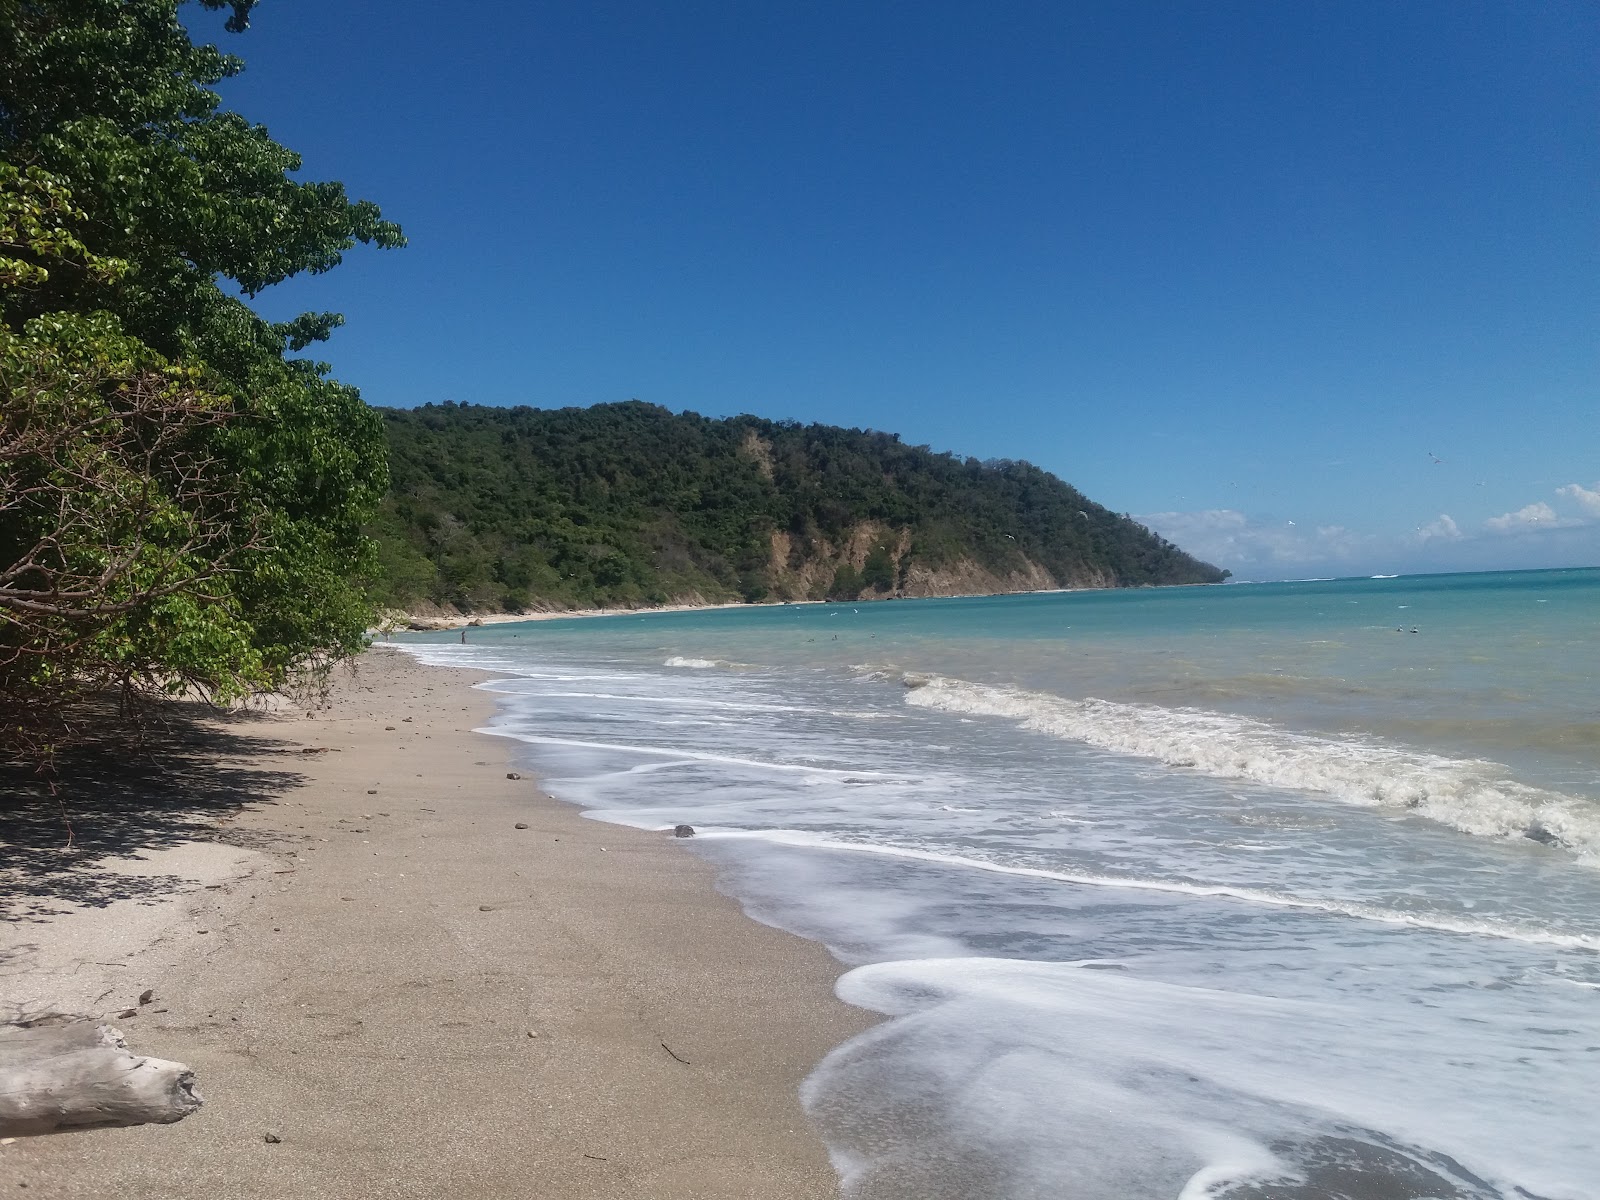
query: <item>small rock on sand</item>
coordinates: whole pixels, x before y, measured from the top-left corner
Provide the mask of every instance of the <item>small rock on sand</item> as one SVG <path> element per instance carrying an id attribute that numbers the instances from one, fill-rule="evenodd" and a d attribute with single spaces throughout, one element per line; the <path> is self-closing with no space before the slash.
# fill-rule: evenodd
<path id="1" fill-rule="evenodd" d="M 515 772 L 508 772 L 505 777 L 509 780 L 519 780 L 522 778 L 520 774 Z"/>
<path id="2" fill-rule="evenodd" d="M 514 828 L 520 830 L 525 830 L 529 828 L 528 824 L 524 822 L 518 822 L 514 824 Z"/>
<path id="3" fill-rule="evenodd" d="M 674 829 L 674 836 L 679 838 L 694 837 L 696 832 L 692 825 L 684 824 L 677 824 Z"/>
<path id="4" fill-rule="evenodd" d="M 494 906 L 490 905 L 479 905 L 479 912 L 489 912 L 494 911 Z"/>
<path id="5" fill-rule="evenodd" d="M 280 1144 L 283 1140 L 280 1135 L 275 1132 L 268 1131 L 263 1134 L 263 1141 L 268 1144 Z"/>

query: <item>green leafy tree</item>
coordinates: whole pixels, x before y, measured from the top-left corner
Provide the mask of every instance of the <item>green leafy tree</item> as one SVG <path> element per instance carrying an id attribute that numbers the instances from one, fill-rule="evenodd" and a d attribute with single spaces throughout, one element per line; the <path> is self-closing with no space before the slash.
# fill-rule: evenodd
<path id="1" fill-rule="evenodd" d="M 864 586 L 861 573 L 850 564 L 844 563 L 837 566 L 832 583 L 827 592 L 827 600 L 852 600 L 858 598 Z"/>
<path id="2" fill-rule="evenodd" d="M 870 588 L 879 593 L 889 592 L 895 585 L 896 578 L 895 561 L 890 546 L 879 544 L 866 557 L 861 572 L 861 587 Z"/>
<path id="3" fill-rule="evenodd" d="M 357 243 L 402 246 L 402 234 L 368 201 L 351 201 L 339 183 L 298 181 L 299 158 L 237 114 L 223 111 L 213 86 L 242 70 L 241 60 L 192 41 L 178 17 L 180 0 L 0 0 L 0 195 L 4 196 L 0 328 L 4 330 L 6 493 L 0 500 L 0 570 L 36 591 L 82 584 L 94 553 L 69 537 L 56 557 L 34 552 L 48 533 L 47 489 L 74 529 L 88 530 L 95 505 L 113 512 L 110 496 L 148 496 L 135 523 L 102 525 L 103 596 L 72 611 L 73 632 L 48 636 L 0 594 L 0 686 L 7 698 L 60 689 L 66 678 L 99 679 L 119 661 L 125 687 L 189 686 L 220 692 L 276 684 L 296 667 L 357 649 L 370 614 L 360 581 L 376 560 L 362 529 L 388 486 L 381 422 L 354 390 L 328 377 L 327 366 L 296 355 L 337 328 L 339 315 L 313 312 L 276 325 L 255 314 L 245 299 L 295 274 L 329 270 Z M 254 0 L 198 0 L 202 9 L 228 11 L 227 30 L 243 32 Z M 42 459 L 30 448 L 29 431 L 61 419 L 68 435 Z M 73 660 L 68 645 L 94 653 Z"/>

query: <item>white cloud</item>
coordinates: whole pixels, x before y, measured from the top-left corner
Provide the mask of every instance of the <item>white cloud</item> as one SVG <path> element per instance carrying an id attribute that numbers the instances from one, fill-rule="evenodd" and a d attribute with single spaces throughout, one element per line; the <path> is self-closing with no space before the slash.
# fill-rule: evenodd
<path id="1" fill-rule="evenodd" d="M 1597 481 L 1592 489 L 1573 483 L 1556 488 L 1556 494 L 1573 500 L 1586 515 L 1600 520 L 1600 481 Z"/>
<path id="2" fill-rule="evenodd" d="M 1500 570 L 1600 564 L 1600 519 L 1565 515 L 1546 502 L 1538 501 L 1486 521 L 1464 525 L 1446 513 L 1405 533 L 1363 533 L 1335 524 L 1312 525 L 1282 519 L 1267 520 L 1233 509 L 1152 513 L 1135 518 L 1198 558 L 1232 571 L 1236 578 L 1263 580 L 1423 571 Z M 1562 502 L 1574 499 L 1585 502 L 1570 491 L 1562 491 Z M 1600 484 L 1592 494 L 1600 497 Z"/>
<path id="3" fill-rule="evenodd" d="M 1517 510 L 1487 519 L 1484 523 L 1484 530 L 1497 534 L 1523 534 L 1538 531 L 1567 529 L 1589 525 L 1600 519 L 1600 481 L 1591 489 L 1575 482 L 1555 488 L 1555 495 L 1574 503 L 1578 511 L 1576 515 L 1562 514 L 1545 501 L 1535 501 Z"/>
<path id="4" fill-rule="evenodd" d="M 1216 509 L 1191 512 L 1166 512 L 1143 515 L 1135 518 L 1200 559 L 1246 574 L 1304 568 L 1333 569 L 1349 563 L 1368 546 L 1371 539 L 1338 525 L 1302 526 L 1292 521 L 1259 521 L 1236 509 Z"/>
<path id="5" fill-rule="evenodd" d="M 1342 526 L 1283 519 L 1266 520 L 1235 509 L 1152 513 L 1136 518 L 1192 555 L 1232 571 L 1236 577 L 1261 580 L 1439 570 L 1497 570 L 1600 565 L 1600 483 L 1590 487 L 1574 482 L 1555 488 L 1550 500 L 1536 500 L 1512 511 L 1464 525 L 1446 512 L 1406 533 L 1361 533 Z"/>
<path id="6" fill-rule="evenodd" d="M 1499 533 L 1512 533 L 1535 529 L 1551 529 L 1579 523 L 1573 520 L 1559 518 L 1550 505 L 1542 501 L 1536 501 L 1518 510 L 1487 519 L 1484 523 L 1485 529 Z"/>
<path id="7" fill-rule="evenodd" d="M 1421 543 L 1432 541 L 1459 541 L 1464 536 L 1455 520 L 1448 514 L 1441 514 L 1436 520 L 1417 528 L 1416 533 L 1416 540 Z"/>

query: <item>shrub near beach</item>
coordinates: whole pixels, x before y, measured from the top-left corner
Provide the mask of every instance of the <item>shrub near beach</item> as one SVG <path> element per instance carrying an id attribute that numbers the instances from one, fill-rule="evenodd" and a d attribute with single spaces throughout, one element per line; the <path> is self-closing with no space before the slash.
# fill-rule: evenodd
<path id="1" fill-rule="evenodd" d="M 269 323 L 246 300 L 299 273 L 330 270 L 355 243 L 403 246 L 401 230 L 337 183 L 296 181 L 300 158 L 236 113 L 221 111 L 213 86 L 242 70 L 241 60 L 190 40 L 173 0 L 78 4 L 0 2 L 0 9 L 0 306 L 0 696 L 8 744 L 31 743 L 50 726 L 38 718 L 86 690 L 115 685 L 132 694 L 192 690 L 219 697 L 278 684 L 297 668 L 356 650 L 370 614 L 359 577 L 372 558 L 361 528 L 388 486 L 382 425 L 356 392 L 298 353 L 329 335 L 343 319 L 329 312 Z M 243 32 L 254 0 L 200 0 L 202 9 L 229 11 L 227 31 Z"/>

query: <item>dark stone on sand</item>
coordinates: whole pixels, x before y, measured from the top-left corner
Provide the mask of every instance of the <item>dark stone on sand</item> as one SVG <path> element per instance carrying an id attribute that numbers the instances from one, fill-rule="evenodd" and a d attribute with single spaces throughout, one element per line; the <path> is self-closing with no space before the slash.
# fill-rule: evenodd
<path id="1" fill-rule="evenodd" d="M 520 830 L 525 830 L 529 828 L 529 824 L 522 822 L 518 822 L 514 824 L 514 828 Z"/>
<path id="2" fill-rule="evenodd" d="M 268 1144 L 280 1144 L 282 1141 L 281 1135 L 271 1131 L 263 1133 L 263 1141 Z"/>
<path id="3" fill-rule="evenodd" d="M 494 906 L 488 905 L 479 905 L 479 912 L 489 912 L 494 911 Z"/>
<path id="4" fill-rule="evenodd" d="M 137 1016 L 138 1012 L 136 1008 L 130 1008 L 120 1011 L 117 1019 L 129 1019 Z"/>
<path id="5" fill-rule="evenodd" d="M 522 778 L 519 773 L 513 772 L 508 772 L 505 777 L 509 780 L 519 780 Z"/>
<path id="6" fill-rule="evenodd" d="M 696 832 L 692 825 L 684 824 L 677 824 L 674 829 L 674 836 L 680 838 L 694 837 Z"/>

